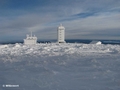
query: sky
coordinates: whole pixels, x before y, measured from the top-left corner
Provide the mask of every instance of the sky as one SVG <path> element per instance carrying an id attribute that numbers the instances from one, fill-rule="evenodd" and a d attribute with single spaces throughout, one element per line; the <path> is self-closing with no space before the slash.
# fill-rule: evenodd
<path id="1" fill-rule="evenodd" d="M 25 37 L 26 39 L 26 34 L 29 34 L 31 30 L 36 36 L 37 36 L 39 40 L 48 40 L 57 39 L 57 28 L 60 24 L 61 22 L 65 29 L 65 35 L 66 39 L 105 39 L 116 40 L 120 40 L 120 0 L 0 0 L 0 42 L 7 41 L 22 41 Z"/>

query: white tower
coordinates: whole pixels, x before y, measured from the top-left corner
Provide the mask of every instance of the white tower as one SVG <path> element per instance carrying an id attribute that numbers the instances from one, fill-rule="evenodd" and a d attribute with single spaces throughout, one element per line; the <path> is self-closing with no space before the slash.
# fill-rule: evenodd
<path id="1" fill-rule="evenodd" d="M 60 26 L 58 28 L 58 43 L 65 43 L 65 29 L 62 25 L 61 23 Z"/>

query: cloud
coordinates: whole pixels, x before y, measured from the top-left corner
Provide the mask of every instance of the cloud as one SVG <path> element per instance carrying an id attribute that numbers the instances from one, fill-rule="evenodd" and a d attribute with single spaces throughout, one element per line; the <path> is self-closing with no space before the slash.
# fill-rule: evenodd
<path id="1" fill-rule="evenodd" d="M 106 39 L 107 35 L 116 36 L 115 35 L 117 36 L 119 35 L 120 35 L 120 34 L 118 34 L 118 35 L 115 34 L 118 33 L 120 33 L 119 28 L 120 30 L 120 24 L 119 26 L 120 20 L 119 22 L 120 16 L 119 18 L 120 14 L 120 13 L 113 13 L 107 12 L 109 13 L 105 12 L 107 13 L 99 13 L 95 15 L 84 18 L 78 18 L 74 20 L 68 21 L 66 21 L 65 25 L 67 28 L 68 37 L 70 38 L 71 32 L 73 35 L 72 37 L 77 36 L 77 38 L 84 38 L 82 37 L 86 38 L 85 37 L 87 38 L 89 35 L 89 38 L 92 37 L 96 38 L 94 37 L 99 36 L 99 38 L 103 38 L 105 37 Z M 100 36 L 99 34 L 100 32 Z M 111 36 L 107 36 L 109 37 Z"/>
<path id="2" fill-rule="evenodd" d="M 112 32 L 114 32 L 114 29 L 117 33 L 120 28 L 119 24 L 120 22 L 120 0 L 96 0 L 98 1 L 92 0 L 63 0 L 65 1 L 59 0 L 25 0 L 27 1 L 21 0 L 18 1 L 14 0 L 0 0 L 0 4 L 4 6 L 0 9 L 1 13 L 0 18 L 0 34 L 0 38 L 2 38 L 8 36 L 15 36 L 19 38 L 23 38 L 24 35 L 32 30 L 36 35 L 39 39 L 56 39 L 56 29 L 59 24 L 59 23 L 63 23 L 66 29 L 66 38 L 90 38 L 88 37 L 95 38 L 98 34 L 98 38 L 105 37 L 106 39 L 106 37 L 103 31 L 107 32 L 108 30 L 109 35 L 113 37 L 114 35 L 115 34 L 117 38 L 119 36 Z"/>

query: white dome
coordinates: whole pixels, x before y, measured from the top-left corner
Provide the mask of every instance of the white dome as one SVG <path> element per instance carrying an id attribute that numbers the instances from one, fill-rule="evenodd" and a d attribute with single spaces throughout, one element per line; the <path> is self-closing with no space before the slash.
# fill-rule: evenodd
<path id="1" fill-rule="evenodd" d="M 103 43 L 100 41 L 93 41 L 89 44 L 95 44 L 98 45 Z"/>

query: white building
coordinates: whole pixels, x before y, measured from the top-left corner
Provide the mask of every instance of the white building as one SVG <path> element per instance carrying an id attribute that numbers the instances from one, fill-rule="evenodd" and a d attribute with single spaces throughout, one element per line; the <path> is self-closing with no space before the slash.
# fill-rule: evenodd
<path id="1" fill-rule="evenodd" d="M 62 25 L 61 23 L 60 26 L 58 28 L 58 43 L 65 43 L 65 29 Z"/>
<path id="2" fill-rule="evenodd" d="M 31 31 L 31 35 L 26 35 L 26 39 L 24 39 L 24 44 L 28 45 L 32 45 L 37 43 L 37 37 L 35 36 L 36 35 L 32 36 L 32 32 Z"/>
<path id="3" fill-rule="evenodd" d="M 103 43 L 100 41 L 93 41 L 89 44 L 94 44 L 99 45 Z"/>

